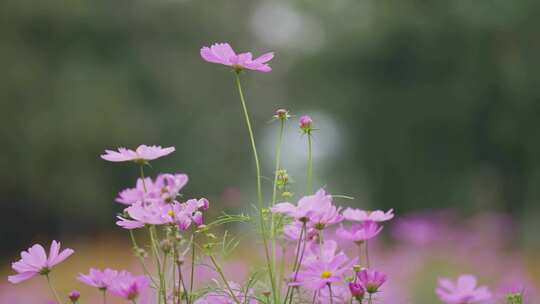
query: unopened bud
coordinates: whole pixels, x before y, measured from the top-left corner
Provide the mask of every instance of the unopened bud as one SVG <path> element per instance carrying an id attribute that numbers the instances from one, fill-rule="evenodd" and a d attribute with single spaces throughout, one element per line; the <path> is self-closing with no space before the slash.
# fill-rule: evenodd
<path id="1" fill-rule="evenodd" d="M 74 290 L 70 292 L 68 296 L 69 300 L 73 303 L 76 303 L 80 297 L 80 292 L 76 290 Z"/>
<path id="2" fill-rule="evenodd" d="M 171 241 L 169 240 L 162 240 L 160 244 L 161 250 L 165 253 L 169 253 L 172 249 L 173 246 Z"/>
<path id="3" fill-rule="evenodd" d="M 299 123 L 300 129 L 305 133 L 309 134 L 313 129 L 313 121 L 311 117 L 307 115 L 305 115 L 301 117 Z"/>

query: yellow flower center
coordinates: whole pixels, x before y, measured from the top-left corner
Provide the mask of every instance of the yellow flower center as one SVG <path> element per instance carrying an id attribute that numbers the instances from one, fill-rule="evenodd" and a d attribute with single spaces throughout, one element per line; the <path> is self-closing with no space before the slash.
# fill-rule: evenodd
<path id="1" fill-rule="evenodd" d="M 174 217 L 175 215 L 174 211 L 173 210 L 169 210 L 171 211 L 168 211 L 168 214 L 170 217 Z"/>
<path id="2" fill-rule="evenodd" d="M 327 279 L 328 278 L 332 276 L 332 273 L 329 271 L 323 271 L 321 274 L 321 278 Z"/>

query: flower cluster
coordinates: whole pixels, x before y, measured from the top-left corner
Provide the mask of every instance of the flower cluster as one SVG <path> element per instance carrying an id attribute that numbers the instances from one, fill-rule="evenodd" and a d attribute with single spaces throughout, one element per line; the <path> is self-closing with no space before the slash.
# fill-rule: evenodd
<path id="1" fill-rule="evenodd" d="M 210 207 L 207 198 L 185 199 L 181 193 L 188 181 L 188 175 L 181 173 L 162 173 L 153 178 L 145 176 L 144 169 L 150 162 L 171 154 L 176 148 L 141 145 L 134 150 L 123 148 L 105 151 L 100 158 L 112 162 L 129 162 L 139 167 L 140 174 L 133 187 L 120 191 L 115 200 L 125 208 L 117 217 L 117 226 L 128 230 L 135 254 L 139 259 L 144 275 L 135 275 L 125 270 L 89 268 L 88 273 L 80 273 L 77 278 L 81 283 L 96 288 L 102 295 L 104 304 L 109 293 L 132 303 L 165 304 L 242 304 L 347 303 L 370 304 L 381 301 L 379 296 L 386 287 L 387 274 L 372 266 L 368 244 L 382 233 L 384 223 L 394 218 L 394 210 L 366 210 L 336 206 L 335 197 L 322 188 L 313 193 L 312 141 L 314 134 L 314 120 L 308 115 L 301 116 L 298 122 L 299 131 L 307 137 L 306 190 L 296 203 L 279 202 L 278 197 L 288 201 L 294 196 L 290 177 L 280 161 L 283 132 L 287 121 L 292 117 L 287 109 L 278 109 L 272 117 L 280 123 L 271 200 L 266 202 L 261 181 L 262 175 L 252 126 L 240 81 L 241 71 L 248 70 L 267 72 L 272 70 L 268 63 L 275 55 L 272 51 L 254 59 L 250 52 L 237 54 L 228 43 L 218 43 L 200 49 L 200 56 L 208 62 L 224 65 L 234 69 L 255 163 L 258 203 L 256 216 L 223 214 L 205 225 L 205 211 Z M 243 285 L 228 279 L 219 255 L 225 255 L 233 250 L 238 242 L 222 229 L 224 224 L 250 222 L 254 217 L 257 222 L 257 229 L 266 264 L 249 277 Z M 48 255 L 39 243 L 21 253 L 21 260 L 11 266 L 17 274 L 8 277 L 9 282 L 16 284 L 38 275 L 45 276 L 58 304 L 63 303 L 48 278 L 53 268 L 75 252 L 71 249 L 60 250 L 60 242 L 53 241 Z M 471 275 L 461 275 L 456 282 L 442 277 L 435 293 L 446 304 L 466 304 L 479 303 L 493 297 L 487 287 L 477 287 L 477 279 Z M 210 268 L 213 282 L 197 288 L 196 277 Z M 75 290 L 65 296 L 72 303 L 79 303 L 82 294 Z M 147 234 L 148 243 L 140 247 L 136 233 Z M 404 226 L 403 230 L 415 230 L 420 225 L 415 221 Z M 513 294 L 507 297 L 513 301 L 521 301 L 519 295 Z M 428 233 L 422 240 L 430 240 L 433 236 Z M 145 251 L 151 250 L 151 258 Z"/>

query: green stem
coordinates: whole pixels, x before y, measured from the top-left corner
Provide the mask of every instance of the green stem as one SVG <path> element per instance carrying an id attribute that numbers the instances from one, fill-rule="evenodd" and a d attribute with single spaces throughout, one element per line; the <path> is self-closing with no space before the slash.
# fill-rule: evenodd
<path id="1" fill-rule="evenodd" d="M 265 230 L 264 216 L 263 207 L 263 200 L 261 184 L 261 173 L 257 150 L 254 135 L 251 124 L 240 80 L 239 72 L 236 72 L 236 82 L 239 93 L 247 127 L 250 139 L 251 145 L 256 167 L 257 194 L 258 198 L 259 219 L 261 232 L 262 236 L 266 259 L 269 277 L 270 282 L 272 287 L 272 291 L 275 298 L 276 290 L 276 286 L 273 274 L 272 261 L 269 253 L 267 236 Z"/>
<path id="2" fill-rule="evenodd" d="M 144 165 L 142 163 L 140 166 L 140 176 L 142 180 L 144 192 L 146 193 L 147 191 L 145 180 L 144 167 L 143 169 Z"/>
<path id="3" fill-rule="evenodd" d="M 285 123 L 285 119 L 280 119 L 280 128 L 278 140 L 276 148 L 276 157 L 275 164 L 274 177 L 272 197 L 271 206 L 273 206 L 276 202 L 277 196 L 277 192 L 278 170 L 280 169 L 282 141 L 283 137 Z M 272 261 L 272 269 L 275 269 L 276 263 L 276 233 L 275 216 L 273 213 L 271 216 L 271 239 Z M 277 288 L 274 294 L 274 303 L 278 303 L 280 296 L 281 289 Z"/>
<path id="4" fill-rule="evenodd" d="M 234 301 L 238 304 L 240 304 L 240 302 L 237 298 L 229 283 L 224 274 L 221 268 L 218 264 L 213 255 L 211 254 L 208 255 L 221 278 L 229 292 Z"/>
<path id="5" fill-rule="evenodd" d="M 46 274 L 45 277 L 46 277 L 49 288 L 54 296 L 58 304 L 60 304 L 62 303 L 57 293 L 50 280 L 50 278 L 48 274 Z"/>
<path id="6" fill-rule="evenodd" d="M 161 271 L 163 279 L 163 299 L 165 304 L 167 304 L 167 283 L 165 279 L 166 273 L 167 255 L 168 254 L 164 253 L 162 267 L 162 271 Z"/>
<path id="7" fill-rule="evenodd" d="M 300 254 L 302 241 L 303 239 L 306 228 L 306 223 L 304 223 L 301 229 L 297 245 L 293 267 L 292 271 L 295 273 L 295 279 L 296 277 L 296 271 Z M 284 304 L 288 301 L 292 288 L 291 286 L 288 286 L 287 291 L 285 297 Z"/>
<path id="8" fill-rule="evenodd" d="M 103 304 L 106 304 L 107 303 L 107 299 L 106 292 L 107 292 L 105 288 L 103 291 L 102 289 L 103 295 Z"/>
<path id="9" fill-rule="evenodd" d="M 365 244 L 365 252 L 367 268 L 369 269 L 370 267 L 369 250 L 368 247 L 368 242 L 366 239 Z"/>
<path id="10" fill-rule="evenodd" d="M 149 227 L 149 232 L 151 243 L 151 249 L 152 247 L 154 257 L 156 261 L 156 266 L 158 274 L 159 280 L 158 302 L 159 303 L 161 303 L 161 297 L 163 294 L 165 299 L 166 299 L 166 295 L 164 292 L 164 280 L 163 275 L 161 271 L 161 263 L 158 250 L 156 238 L 154 234 L 155 233 L 155 229 L 154 225 Z"/>
<path id="11" fill-rule="evenodd" d="M 311 132 L 307 132 L 308 140 L 308 157 L 307 178 L 307 195 L 311 195 L 313 191 L 313 171 L 312 150 L 312 139 Z"/>
<path id="12" fill-rule="evenodd" d="M 189 299 L 188 303 L 191 303 L 191 299 L 193 291 L 194 281 L 195 260 L 196 256 L 195 245 L 195 234 L 193 234 L 192 237 L 192 248 L 191 265 L 190 282 Z"/>
<path id="13" fill-rule="evenodd" d="M 152 282 L 153 286 L 157 286 L 157 284 L 148 269 L 144 261 L 144 257 L 140 255 L 138 253 L 136 254 L 140 261 L 144 272 L 149 277 Z M 131 241 L 135 250 L 137 250 L 140 248 L 137 243 L 134 235 L 133 230 L 130 229 L 129 232 Z"/>
<path id="14" fill-rule="evenodd" d="M 368 304 L 372 304 L 373 300 L 372 302 L 372 294 L 369 294 L 368 300 Z"/>

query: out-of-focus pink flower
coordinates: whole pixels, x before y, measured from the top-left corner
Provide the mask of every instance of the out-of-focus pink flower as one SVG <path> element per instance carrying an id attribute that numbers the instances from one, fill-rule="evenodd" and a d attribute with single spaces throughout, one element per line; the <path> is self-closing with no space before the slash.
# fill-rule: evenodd
<path id="1" fill-rule="evenodd" d="M 258 302 L 255 297 L 252 289 L 246 290 L 242 289 L 240 285 L 234 282 L 228 282 L 228 283 L 234 294 L 234 298 L 230 293 L 226 287 L 221 287 L 222 291 L 216 291 L 210 292 L 205 295 L 194 302 L 194 304 L 236 304 L 235 297 L 240 303 L 257 304 Z"/>
<path id="2" fill-rule="evenodd" d="M 264 72 L 269 72 L 273 69 L 266 63 L 274 57 L 274 53 L 272 52 L 266 53 L 255 59 L 252 58 L 252 54 L 249 52 L 237 54 L 228 43 L 216 43 L 208 47 L 201 47 L 200 54 L 203 59 L 208 62 L 220 64 L 232 67 L 234 70 L 239 71 L 246 69 Z"/>
<path id="3" fill-rule="evenodd" d="M 299 272 L 296 282 L 290 284 L 293 285 L 301 285 L 310 289 L 320 289 L 325 287 L 330 284 L 344 281 L 344 273 L 348 271 L 352 271 L 352 265 L 356 262 L 356 258 L 349 260 L 347 256 L 342 252 L 336 254 L 337 244 L 334 240 L 328 240 L 319 248 L 309 248 L 302 264 L 302 268 Z"/>
<path id="4" fill-rule="evenodd" d="M 343 211 L 343 216 L 346 220 L 353 221 L 357 221 L 361 222 L 365 221 L 382 222 L 390 220 L 394 217 L 393 208 L 386 212 L 380 211 L 382 210 L 368 211 L 357 209 L 348 208 Z"/>
<path id="5" fill-rule="evenodd" d="M 8 277 L 8 281 L 14 284 L 27 280 L 39 274 L 42 275 L 47 275 L 52 269 L 52 267 L 60 263 L 75 252 L 73 250 L 68 248 L 60 252 L 60 242 L 52 240 L 48 258 L 43 247 L 39 244 L 34 245 L 26 251 L 22 251 L 20 260 L 12 264 L 12 268 L 19 274 L 13 275 Z"/>
<path id="6" fill-rule="evenodd" d="M 113 294 L 119 296 L 128 300 L 136 300 L 139 295 L 148 287 L 149 283 L 148 279 L 144 276 L 135 276 L 130 273 L 126 271 L 121 271 L 117 276 L 113 283 L 109 288 L 109 291 Z"/>
<path id="7" fill-rule="evenodd" d="M 293 241 L 297 241 L 299 240 L 303 224 L 301 222 L 295 221 L 295 222 L 288 224 L 283 227 L 283 234 L 287 240 Z M 307 227 L 306 225 L 306 235 L 301 238 L 308 240 L 313 240 L 318 235 L 318 231 L 311 227 Z"/>
<path id="8" fill-rule="evenodd" d="M 92 286 L 102 290 L 108 289 L 112 284 L 118 275 L 118 271 L 107 268 L 103 271 L 95 268 L 91 268 L 88 274 L 82 274 L 82 273 L 78 276 L 78 280 L 90 286 Z"/>
<path id="9" fill-rule="evenodd" d="M 324 189 L 320 189 L 313 195 L 302 197 L 298 202 L 297 206 L 287 202 L 277 204 L 271 208 L 271 212 L 287 215 L 301 222 L 308 222 L 313 227 L 319 230 L 323 229 L 330 225 L 338 223 L 343 219 L 339 212 L 341 209 L 332 204 L 332 198 Z"/>
<path id="10" fill-rule="evenodd" d="M 131 205 L 137 202 L 156 202 L 162 204 L 166 204 L 175 202 L 176 198 L 187 183 L 189 179 L 187 175 L 182 173 L 174 174 L 170 174 L 159 174 L 155 180 L 155 181 L 148 177 L 143 180 L 140 178 L 137 180 L 135 188 L 129 188 L 120 192 L 116 200 L 119 203 L 127 205 Z"/>
<path id="11" fill-rule="evenodd" d="M 363 285 L 367 293 L 372 294 L 376 293 L 379 289 L 382 284 L 386 281 L 386 276 L 384 273 L 377 271 L 364 268 L 359 272 L 357 273 L 357 277 L 359 282 Z"/>
<path id="12" fill-rule="evenodd" d="M 491 299 L 491 294 L 487 287 L 483 286 L 477 287 L 477 280 L 475 276 L 471 275 L 460 275 L 455 283 L 447 278 L 440 278 L 438 284 L 436 291 L 437 296 L 444 302 L 448 304 L 461 304 L 465 303 L 470 304 L 480 302 Z"/>
<path id="13" fill-rule="evenodd" d="M 342 226 L 336 230 L 336 235 L 341 238 L 347 240 L 359 243 L 371 239 L 379 234 L 383 227 L 379 227 L 379 225 L 375 222 L 370 221 L 366 221 L 358 224 L 353 224 L 350 229 L 346 229 Z"/>
<path id="14" fill-rule="evenodd" d="M 76 290 L 74 290 L 70 292 L 68 296 L 69 300 L 73 303 L 76 303 L 80 297 L 80 292 Z"/>
<path id="15" fill-rule="evenodd" d="M 364 296 L 365 292 L 365 290 L 361 283 L 355 282 L 349 282 L 349 285 L 348 285 L 351 296 L 358 300 L 360 302 L 361 302 Z"/>
<path id="16" fill-rule="evenodd" d="M 100 155 L 102 159 L 113 162 L 119 162 L 132 161 L 140 163 L 145 163 L 148 161 L 156 159 L 167 155 L 175 151 L 175 147 L 169 147 L 163 148 L 160 146 L 151 146 L 141 145 L 134 150 L 128 149 L 121 147 L 116 151 L 110 150 L 105 150 L 105 154 Z"/>
<path id="17" fill-rule="evenodd" d="M 313 129 L 313 122 L 312 118 L 308 115 L 304 115 L 300 117 L 299 122 L 299 126 L 302 131 L 306 133 L 308 133 L 312 131 Z"/>

